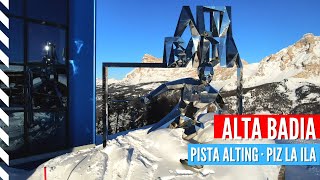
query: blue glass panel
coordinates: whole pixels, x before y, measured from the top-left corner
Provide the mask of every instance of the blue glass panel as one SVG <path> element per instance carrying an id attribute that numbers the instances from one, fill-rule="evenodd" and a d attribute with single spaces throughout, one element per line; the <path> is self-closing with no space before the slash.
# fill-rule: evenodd
<path id="1" fill-rule="evenodd" d="M 0 125 L 3 130 L 8 133 L 9 137 L 9 146 L 8 146 L 2 141 L 0 141 L 0 147 L 4 149 L 5 151 L 9 153 L 10 157 L 11 158 L 15 158 L 23 156 L 25 154 L 25 150 L 24 133 L 24 112 L 6 112 L 9 116 L 10 122 L 10 126 L 6 126 L 2 121 L 0 121 Z"/>
<path id="2" fill-rule="evenodd" d="M 62 29 L 49 26 L 41 25 L 32 23 L 28 23 L 28 62 L 41 62 L 44 54 L 44 49 L 46 42 L 50 42 L 54 44 L 55 43 L 58 60 L 59 63 L 63 64 L 65 63 L 64 58 L 64 51 L 66 40 L 66 31 Z"/>
<path id="3" fill-rule="evenodd" d="M 8 35 L 10 38 L 9 42 L 10 46 L 8 53 L 8 55 L 10 59 L 10 63 L 19 63 L 23 64 L 24 54 L 24 48 L 23 27 L 23 21 L 19 19 L 14 18 L 10 18 L 10 30 L 8 31 Z"/>
<path id="4" fill-rule="evenodd" d="M 65 117 L 65 112 L 36 112 L 38 113 L 34 113 L 34 122 L 30 124 L 29 133 L 29 139 L 30 145 L 31 143 L 30 149 L 32 153 L 42 153 L 64 148 L 66 144 L 66 140 Z"/>
<path id="5" fill-rule="evenodd" d="M 27 0 L 27 16 L 31 18 L 44 20 L 45 21 L 53 22 L 61 24 L 66 24 L 67 5 L 67 1 L 65 0 Z"/>

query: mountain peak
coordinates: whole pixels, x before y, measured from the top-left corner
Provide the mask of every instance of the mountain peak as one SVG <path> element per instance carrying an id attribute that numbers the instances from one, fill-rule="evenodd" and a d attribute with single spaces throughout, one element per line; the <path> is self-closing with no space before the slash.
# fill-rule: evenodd
<path id="1" fill-rule="evenodd" d="M 311 33 L 306 33 L 302 38 L 292 45 L 287 47 L 276 53 L 266 57 L 260 62 L 255 76 L 248 78 L 252 80 L 259 81 L 263 80 L 265 81 L 280 81 L 284 79 L 293 78 L 302 78 L 306 79 L 315 77 L 319 78 L 320 72 L 320 37 L 315 35 Z"/>
<path id="2" fill-rule="evenodd" d="M 162 59 L 161 58 L 157 58 L 149 54 L 145 54 L 142 59 L 142 62 L 145 63 L 161 63 L 162 61 Z"/>
<path id="3" fill-rule="evenodd" d="M 309 46 L 308 50 L 309 48 L 309 50 L 314 47 L 315 43 L 318 41 L 320 41 L 320 37 L 319 36 L 315 36 L 315 35 L 311 33 L 306 33 L 308 34 L 302 35 L 304 36 L 293 45 L 295 47 L 300 48 L 304 46 Z"/>
<path id="4" fill-rule="evenodd" d="M 303 38 L 311 37 L 315 37 L 316 36 L 312 33 L 307 33 L 303 35 Z"/>

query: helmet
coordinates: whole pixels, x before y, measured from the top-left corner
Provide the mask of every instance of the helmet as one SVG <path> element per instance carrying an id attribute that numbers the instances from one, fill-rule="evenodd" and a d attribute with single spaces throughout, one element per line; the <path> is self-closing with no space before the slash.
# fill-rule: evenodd
<path id="1" fill-rule="evenodd" d="M 205 63 L 201 64 L 198 68 L 198 75 L 200 80 L 207 83 L 210 83 L 212 79 L 213 74 L 214 76 L 214 71 L 213 67 L 211 63 Z"/>

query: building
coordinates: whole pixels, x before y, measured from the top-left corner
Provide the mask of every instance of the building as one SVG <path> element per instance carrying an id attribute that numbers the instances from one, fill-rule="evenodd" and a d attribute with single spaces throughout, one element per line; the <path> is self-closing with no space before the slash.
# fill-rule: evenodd
<path id="1" fill-rule="evenodd" d="M 1 107 L 10 117 L 10 124 L 8 128 L 2 121 L 0 126 L 9 134 L 10 140 L 9 147 L 1 141 L 1 147 L 10 154 L 10 159 L 14 159 L 72 148 L 95 143 L 95 16 L 95 1 L 59 0 L 16 0 L 10 2 L 9 12 L 0 2 L 1 11 L 5 13 L 10 19 L 10 26 L 8 30 L 3 24 L 0 25 L 1 29 L 10 39 L 10 45 L 9 49 L 0 42 L 0 49 L 10 56 L 10 65 L 9 69 L 2 64 L 0 68 L 10 76 L 10 85 L 9 89 L 2 82 L 1 87 L 11 99 L 9 108 L 1 101 Z"/>

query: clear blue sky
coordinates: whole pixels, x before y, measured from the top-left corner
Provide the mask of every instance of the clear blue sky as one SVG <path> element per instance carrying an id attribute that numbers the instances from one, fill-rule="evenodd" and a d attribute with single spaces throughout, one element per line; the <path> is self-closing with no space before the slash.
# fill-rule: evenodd
<path id="1" fill-rule="evenodd" d="M 214 0 L 113 0 L 97 0 L 97 77 L 101 78 L 101 66 L 103 61 L 114 62 L 140 62 L 144 54 L 149 54 L 162 58 L 164 38 L 173 35 L 182 6 L 187 5 L 191 7 L 195 18 L 195 9 L 197 5 L 210 5 L 221 6 L 228 5 L 232 6 L 233 35 L 241 57 L 250 63 L 258 62 L 263 58 L 280 50 L 292 44 L 298 40 L 306 33 L 312 33 L 316 35 L 320 35 L 320 0 Z M 116 68 L 111 70 L 110 77 L 119 79 L 123 77 L 130 69 L 124 69 Z"/>

